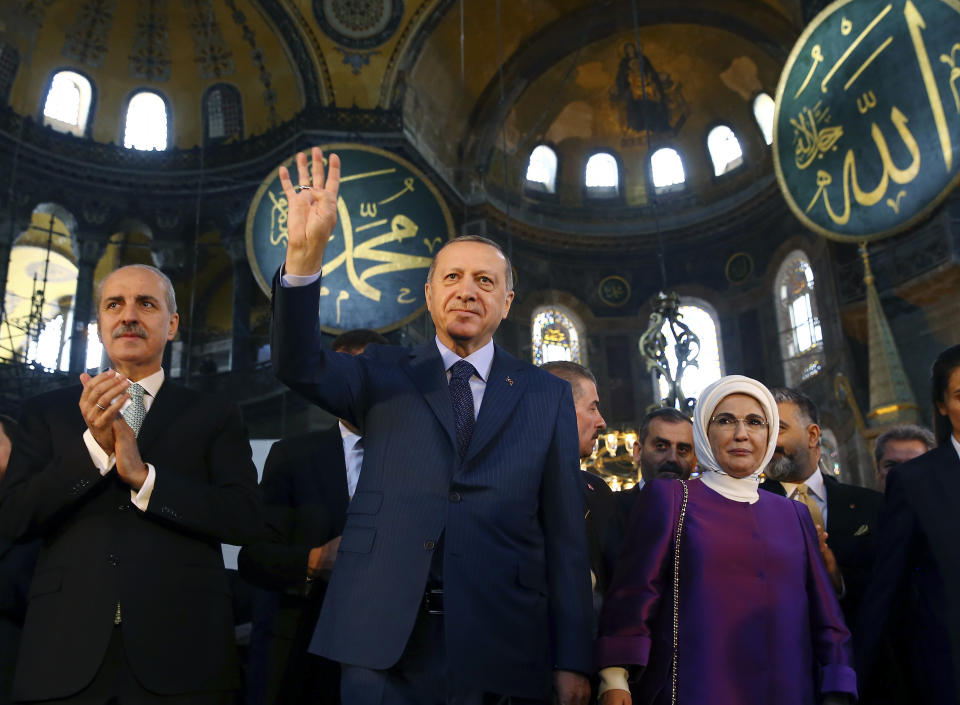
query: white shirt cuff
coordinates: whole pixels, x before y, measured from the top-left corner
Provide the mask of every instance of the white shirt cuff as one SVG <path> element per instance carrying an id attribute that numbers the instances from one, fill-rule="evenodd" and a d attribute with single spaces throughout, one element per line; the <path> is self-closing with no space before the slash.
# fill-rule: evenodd
<path id="1" fill-rule="evenodd" d="M 112 454 L 108 455 L 97 442 L 88 428 L 83 435 L 83 439 L 86 445 L 91 460 L 102 476 L 105 476 L 112 469 L 115 464 L 115 456 Z"/>
<path id="2" fill-rule="evenodd" d="M 137 508 L 144 512 L 147 510 L 150 498 L 154 487 L 156 474 L 154 466 L 150 463 L 146 463 L 148 473 L 144 482 L 139 491 L 135 491 L 131 488 L 131 501 Z"/>
<path id="3" fill-rule="evenodd" d="M 288 274 L 284 272 L 284 265 L 281 268 L 281 286 L 289 288 L 293 288 L 305 286 L 312 284 L 321 278 L 322 270 L 310 275 L 298 275 Z"/>
<path id="4" fill-rule="evenodd" d="M 626 668 L 615 666 L 611 666 L 600 670 L 599 674 L 600 678 L 600 682 L 597 695 L 598 701 L 607 690 L 622 690 L 630 692 L 628 682 L 628 672 Z"/>

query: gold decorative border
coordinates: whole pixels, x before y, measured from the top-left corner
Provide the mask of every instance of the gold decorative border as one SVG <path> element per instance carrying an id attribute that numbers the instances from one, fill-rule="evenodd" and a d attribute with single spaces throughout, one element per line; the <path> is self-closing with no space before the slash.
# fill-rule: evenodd
<path id="1" fill-rule="evenodd" d="M 741 251 L 735 253 L 729 257 L 725 265 L 724 270 L 725 276 L 730 283 L 739 284 L 745 281 L 753 274 L 755 267 L 755 263 L 752 257 L 748 252 Z M 749 272 L 743 279 L 735 281 L 730 275 L 730 267 L 733 261 L 739 257 L 745 257 L 749 262 Z"/>
<path id="2" fill-rule="evenodd" d="M 632 294 L 632 288 L 629 283 L 624 277 L 617 275 L 610 275 L 603 278 L 599 283 L 597 287 L 598 296 L 605 305 L 615 308 L 621 308 L 629 302 Z M 621 282 L 626 288 L 627 294 L 623 301 L 619 303 L 615 303 L 607 300 L 602 293 L 604 283 L 610 280 L 615 280 Z"/>

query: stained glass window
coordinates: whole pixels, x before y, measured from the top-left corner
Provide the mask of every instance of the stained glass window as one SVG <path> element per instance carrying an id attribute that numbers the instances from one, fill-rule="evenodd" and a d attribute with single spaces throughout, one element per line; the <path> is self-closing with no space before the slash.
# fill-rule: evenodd
<path id="1" fill-rule="evenodd" d="M 581 343 L 583 326 L 572 312 L 560 306 L 546 306 L 538 308 L 534 313 L 532 320 L 532 338 L 533 360 L 535 365 L 556 361 L 570 361 L 582 364 Z"/>
<path id="2" fill-rule="evenodd" d="M 125 148 L 132 148 L 142 150 L 163 150 L 167 149 L 168 127 L 168 120 L 166 103 L 159 94 L 149 91 L 142 91 L 133 96 L 128 105 L 125 125 L 124 144 Z"/>
<path id="3" fill-rule="evenodd" d="M 529 158 L 525 177 L 526 187 L 549 193 L 555 193 L 558 163 L 556 153 L 548 145 L 538 145 L 531 153 Z"/>
<path id="4" fill-rule="evenodd" d="M 715 313 L 708 309 L 706 303 L 695 299 L 682 298 L 679 309 L 680 319 L 699 338 L 700 347 L 697 359 L 698 367 L 690 366 L 686 368 L 681 379 L 681 387 L 683 396 L 697 398 L 706 386 L 723 376 L 720 348 L 719 327 Z M 672 371 L 676 371 L 677 360 L 675 339 L 668 331 L 668 325 L 665 321 L 663 331 L 667 341 L 666 354 Z M 661 377 L 659 383 L 661 398 L 667 397 L 669 393 L 666 380 Z"/>
<path id="5" fill-rule="evenodd" d="M 793 251 L 784 261 L 777 274 L 775 296 L 780 336 L 780 345 L 787 385 L 795 385 L 817 374 L 822 369 L 823 353 L 823 338 L 816 298 L 814 294 L 815 283 L 813 271 L 806 255 L 800 251 Z"/>
<path id="6" fill-rule="evenodd" d="M 650 165 L 653 184 L 657 193 L 681 189 L 685 181 L 685 174 L 681 157 L 677 151 L 667 146 L 658 150 L 651 156 Z"/>
<path id="7" fill-rule="evenodd" d="M 86 127 L 92 96 L 92 90 L 89 81 L 80 74 L 70 71 L 61 71 L 54 75 L 45 101 L 43 113 L 45 124 L 59 131 L 82 136 Z"/>
<path id="8" fill-rule="evenodd" d="M 719 125 L 711 130 L 707 138 L 707 146 L 713 164 L 715 176 L 720 176 L 740 166 L 743 162 L 742 148 L 739 141 L 731 128 L 725 125 Z"/>
<path id="9" fill-rule="evenodd" d="M 753 108 L 755 118 L 767 145 L 772 144 L 773 134 L 773 124 L 775 109 L 775 104 L 773 99 L 766 93 L 761 93 L 754 99 Z"/>
<path id="10" fill-rule="evenodd" d="M 600 152 L 592 155 L 588 160 L 585 167 L 585 185 L 588 192 L 591 196 L 616 196 L 619 192 L 619 168 L 615 157 L 611 153 Z"/>

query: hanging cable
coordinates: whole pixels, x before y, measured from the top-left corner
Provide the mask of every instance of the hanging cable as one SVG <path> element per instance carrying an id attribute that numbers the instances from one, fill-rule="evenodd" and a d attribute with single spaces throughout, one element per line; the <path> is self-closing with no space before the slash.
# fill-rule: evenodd
<path id="1" fill-rule="evenodd" d="M 205 156 L 206 145 L 202 145 L 200 149 L 200 169 L 195 210 L 195 222 L 194 241 L 189 309 L 190 313 L 190 322 L 188 328 L 188 340 L 186 346 L 185 362 L 183 366 L 182 376 L 185 384 L 189 383 L 192 370 L 192 362 L 194 338 L 194 332 L 196 327 L 195 310 L 199 251 L 202 199 L 203 199 Z"/>
<path id="2" fill-rule="evenodd" d="M 506 139 L 506 123 L 507 117 L 504 111 L 505 95 L 503 67 L 504 60 L 503 53 L 503 36 L 501 4 L 501 0 L 496 0 L 497 38 L 499 95 L 500 112 L 502 119 L 500 128 L 501 132 L 501 149 L 503 157 L 503 176 L 505 191 L 505 230 L 507 238 L 507 257 L 512 260 L 513 254 L 513 241 L 510 226 L 510 188 L 508 166 L 508 159 Z"/>

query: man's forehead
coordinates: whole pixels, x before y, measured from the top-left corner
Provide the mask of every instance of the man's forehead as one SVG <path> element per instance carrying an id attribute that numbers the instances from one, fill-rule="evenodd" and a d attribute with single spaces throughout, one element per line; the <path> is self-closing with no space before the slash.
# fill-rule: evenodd
<path id="1" fill-rule="evenodd" d="M 436 254 L 436 268 L 441 269 L 481 270 L 501 266 L 506 262 L 505 258 L 499 250 L 492 246 L 482 242 L 469 241 L 449 244 Z"/>
<path id="2" fill-rule="evenodd" d="M 670 421 L 663 419 L 652 419 L 648 432 L 648 437 L 658 437 L 675 442 L 687 442 L 692 443 L 693 435 L 692 425 L 684 421 Z"/>
<path id="3" fill-rule="evenodd" d="M 103 285 L 103 298 L 114 298 L 118 296 L 148 296 L 157 298 L 163 295 L 163 285 L 158 275 L 146 270 L 132 269 L 130 270 L 119 270 L 109 274 Z"/>

